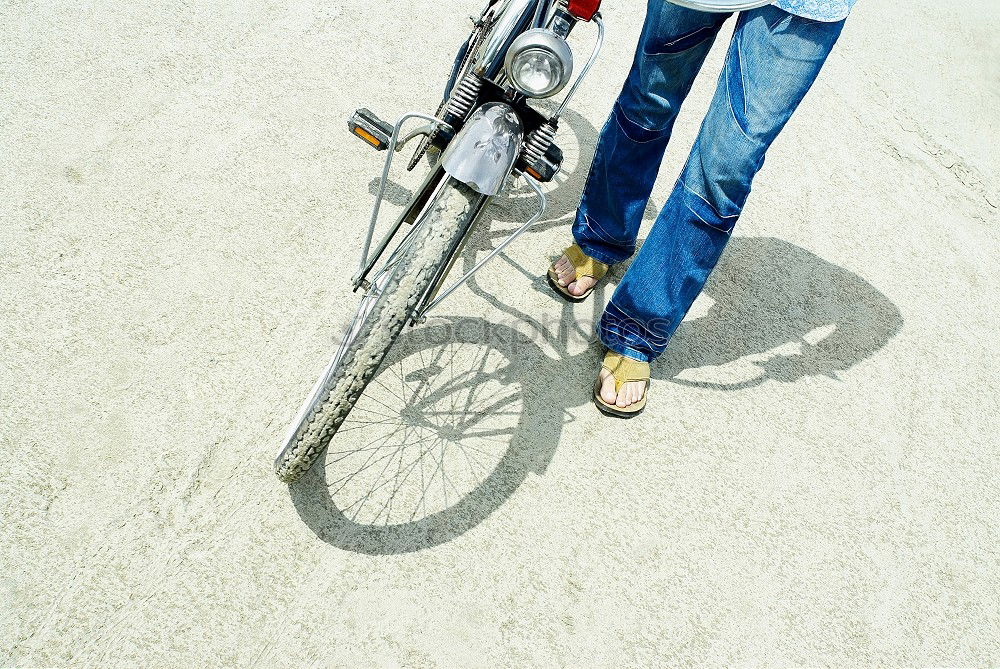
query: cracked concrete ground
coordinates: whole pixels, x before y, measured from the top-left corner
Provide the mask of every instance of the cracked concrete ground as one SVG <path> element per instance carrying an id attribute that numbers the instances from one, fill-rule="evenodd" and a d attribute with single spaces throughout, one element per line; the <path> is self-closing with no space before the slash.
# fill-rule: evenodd
<path id="1" fill-rule="evenodd" d="M 569 306 L 553 299 L 540 276 L 563 244 L 595 140 L 627 69 L 641 22 L 640 2 L 605 2 L 608 46 L 560 134 L 574 171 L 553 191 L 546 220 L 448 301 L 425 327 L 408 332 L 346 431 L 302 484 L 289 489 L 271 475 L 271 458 L 352 307 L 348 287 L 381 158 L 345 134 L 345 118 L 360 105 L 391 119 L 410 109 L 433 111 L 447 63 L 477 1 L 124 3 L 12 2 L 0 10 L 0 453 L 0 666 L 375 666 L 988 665 L 1000 662 L 998 314 L 1000 63 L 996 3 L 861 0 L 816 86 L 771 152 L 723 262 L 655 371 L 648 411 L 628 423 L 602 418 L 588 400 L 599 354 L 591 333 L 596 303 Z M 681 116 L 646 218 L 648 226 L 678 173 L 713 88 L 723 50 L 717 45 Z M 465 254 L 466 267 L 530 213 L 530 196 L 518 191 L 490 211 Z M 398 207 L 416 177 L 395 176 L 390 208 Z"/>

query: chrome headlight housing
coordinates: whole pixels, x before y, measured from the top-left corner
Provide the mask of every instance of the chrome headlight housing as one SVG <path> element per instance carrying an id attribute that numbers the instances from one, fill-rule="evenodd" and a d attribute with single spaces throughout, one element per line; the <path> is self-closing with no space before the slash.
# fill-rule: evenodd
<path id="1" fill-rule="evenodd" d="M 505 59 L 505 70 L 507 77 L 516 90 L 529 97 L 546 98 L 556 94 L 567 84 L 572 75 L 573 65 L 572 52 L 566 41 L 549 30 L 539 28 L 527 31 L 516 38 L 508 50 Z"/>

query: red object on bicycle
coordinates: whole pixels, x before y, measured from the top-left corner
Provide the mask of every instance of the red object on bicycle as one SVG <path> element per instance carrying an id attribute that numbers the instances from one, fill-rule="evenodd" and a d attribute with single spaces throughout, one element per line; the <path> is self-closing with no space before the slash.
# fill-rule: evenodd
<path id="1" fill-rule="evenodd" d="M 601 0 L 569 0 L 567 8 L 570 14 L 581 20 L 590 21 L 597 12 L 601 4 Z"/>

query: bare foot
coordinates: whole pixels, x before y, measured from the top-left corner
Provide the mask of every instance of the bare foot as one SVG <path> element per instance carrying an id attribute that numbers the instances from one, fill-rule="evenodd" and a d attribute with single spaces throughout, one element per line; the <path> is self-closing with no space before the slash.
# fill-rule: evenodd
<path id="1" fill-rule="evenodd" d="M 564 253 L 554 265 L 559 285 L 566 287 L 570 294 L 576 296 L 580 296 L 584 294 L 594 286 L 597 282 L 595 278 L 587 276 L 576 279 L 576 270 Z"/>
<path id="2" fill-rule="evenodd" d="M 601 384 L 600 394 L 603 401 L 608 404 L 621 408 L 625 408 L 640 401 L 644 394 L 647 383 L 643 381 L 630 381 L 623 384 L 616 394 L 614 375 L 603 367 L 599 374 L 599 380 Z"/>

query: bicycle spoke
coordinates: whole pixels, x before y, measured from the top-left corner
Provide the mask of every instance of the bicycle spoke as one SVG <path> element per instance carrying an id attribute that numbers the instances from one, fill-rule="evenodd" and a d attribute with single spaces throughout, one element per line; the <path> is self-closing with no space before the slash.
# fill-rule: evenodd
<path id="1" fill-rule="evenodd" d="M 486 480 L 504 455 L 519 426 L 523 404 L 520 385 L 505 379 L 511 362 L 503 352 L 480 344 L 451 341 L 407 352 L 402 347 L 397 359 L 387 360 L 357 402 L 355 408 L 332 443 L 327 458 L 329 492 L 341 510 L 353 523 L 387 525 L 417 521 L 458 502 Z"/>

